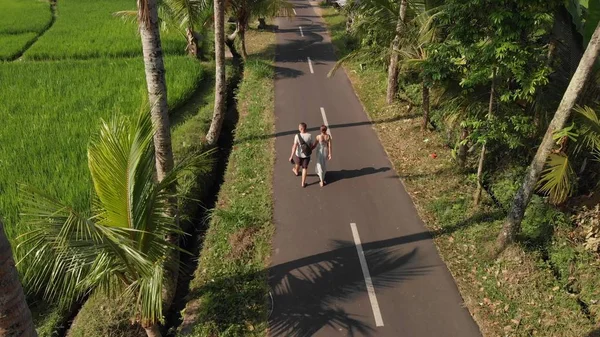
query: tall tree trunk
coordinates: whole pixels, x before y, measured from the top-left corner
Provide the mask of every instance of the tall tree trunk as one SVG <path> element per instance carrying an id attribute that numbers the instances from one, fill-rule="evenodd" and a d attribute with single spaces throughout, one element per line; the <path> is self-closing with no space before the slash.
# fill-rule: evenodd
<path id="1" fill-rule="evenodd" d="M 215 93 L 215 101 L 212 121 L 206 137 L 207 144 L 212 147 L 216 145 L 222 126 L 224 119 L 226 96 L 225 60 L 224 49 L 225 38 L 224 23 L 224 0 L 214 0 L 214 14 L 215 36 L 215 62 L 216 66 Z"/>
<path id="2" fill-rule="evenodd" d="M 160 182 L 173 167 L 173 158 L 171 142 L 170 124 L 169 119 L 167 101 L 167 92 L 162 50 L 159 29 L 157 0 L 138 0 L 138 7 L 139 29 L 142 43 L 149 102 L 151 109 L 152 122 L 155 128 L 154 143 L 156 154 L 157 178 Z"/>
<path id="3" fill-rule="evenodd" d="M 400 46 L 400 39 L 402 35 L 404 29 L 407 6 L 407 0 L 400 0 L 399 19 L 396 26 L 396 33 L 393 41 L 391 45 L 391 54 L 390 61 L 388 69 L 388 78 L 386 100 L 387 104 L 392 104 L 398 88 L 398 64 L 399 56 L 397 52 Z"/>
<path id="4" fill-rule="evenodd" d="M 480 157 L 478 165 L 477 178 L 477 183 L 478 187 L 474 196 L 474 204 L 479 205 L 483 187 L 482 183 L 483 177 L 483 170 L 485 158 L 486 150 L 486 142 L 482 146 Z M 489 121 L 493 114 L 493 107 L 495 96 L 496 69 L 493 69 L 491 89 L 489 98 L 488 117 L 487 115 Z"/>
<path id="5" fill-rule="evenodd" d="M 138 10 L 138 20 L 143 52 L 146 78 L 151 117 L 155 131 L 153 136 L 155 152 L 157 179 L 160 183 L 172 169 L 174 165 L 171 138 L 170 125 L 167 102 L 167 91 L 159 27 L 158 8 L 158 0 L 137 0 Z M 163 303 L 168 309 L 175 295 L 179 268 L 166 268 L 165 283 L 163 290 Z M 168 215 L 177 219 L 176 200 L 171 199 Z M 166 237 L 172 243 L 178 246 L 179 238 L 176 233 Z M 174 250 L 169 258 L 173 261 L 179 261 L 179 250 Z M 171 186 L 170 190 L 175 193 L 175 186 Z"/>
<path id="6" fill-rule="evenodd" d="M 154 324 L 150 325 L 144 325 L 143 327 L 148 337 L 162 337 L 158 324 Z"/>
<path id="7" fill-rule="evenodd" d="M 187 47 L 186 48 L 188 55 L 194 58 L 200 58 L 200 53 L 198 45 L 198 40 L 196 36 L 196 34 L 193 29 L 193 27 L 187 27 L 186 30 Z"/>
<path id="8" fill-rule="evenodd" d="M 245 25 L 241 25 L 239 33 L 241 42 L 242 56 L 243 60 L 246 61 L 248 57 L 247 51 L 246 48 L 246 42 L 245 35 L 246 29 Z"/>
<path id="9" fill-rule="evenodd" d="M 530 201 L 537 184 L 539 178 L 549 155 L 554 145 L 553 134 L 556 130 L 563 128 L 583 89 L 592 72 L 593 67 L 600 51 L 600 24 L 598 24 L 574 75 L 548 128 L 524 179 L 523 183 L 516 195 L 506 220 L 496 242 L 496 253 L 503 251 L 509 243 L 513 242 L 515 238 L 520 231 L 521 223 L 527 206 Z"/>
<path id="10" fill-rule="evenodd" d="M 2 222 L 0 220 L 0 318 L 0 336 L 19 337 L 35 337 L 37 334 L 33 324 L 31 313 L 26 303 L 24 294 L 15 265 L 9 241 L 5 235 Z"/>
<path id="11" fill-rule="evenodd" d="M 468 130 L 466 127 L 462 127 L 460 139 L 460 143 L 458 149 L 457 158 L 458 164 L 460 168 L 464 168 L 466 164 L 468 145 L 467 147 L 467 142 L 465 142 L 468 136 Z"/>
<path id="12" fill-rule="evenodd" d="M 426 85 L 424 80 L 422 83 L 422 98 L 423 118 L 421 128 L 422 132 L 423 131 L 427 130 L 429 120 L 430 106 L 429 88 Z"/>

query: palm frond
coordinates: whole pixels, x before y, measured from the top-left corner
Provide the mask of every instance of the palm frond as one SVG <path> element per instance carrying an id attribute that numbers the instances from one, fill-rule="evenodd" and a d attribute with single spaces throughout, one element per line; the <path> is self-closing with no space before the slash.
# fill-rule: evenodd
<path id="1" fill-rule="evenodd" d="M 577 106 L 574 110 L 576 113 L 576 122 L 579 127 L 579 132 L 581 140 L 576 147 L 576 152 L 581 152 L 586 149 L 590 152 L 600 152 L 600 119 L 595 110 L 587 106 L 581 107 Z"/>
<path id="2" fill-rule="evenodd" d="M 563 202 L 573 193 L 577 176 L 572 167 L 568 156 L 561 154 L 556 154 L 552 153 L 548 158 L 545 169 L 543 170 L 541 178 L 538 184 L 539 191 L 545 194 L 549 195 L 550 203 L 559 204 Z"/>

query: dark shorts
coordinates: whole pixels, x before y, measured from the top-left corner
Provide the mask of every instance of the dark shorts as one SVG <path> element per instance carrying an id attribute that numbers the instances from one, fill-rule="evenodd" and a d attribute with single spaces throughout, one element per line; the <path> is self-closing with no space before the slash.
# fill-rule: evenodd
<path id="1" fill-rule="evenodd" d="M 302 167 L 302 168 L 307 169 L 310 161 L 310 157 L 305 158 L 297 157 L 299 156 L 294 156 L 294 160 L 297 166 L 298 165 Z"/>

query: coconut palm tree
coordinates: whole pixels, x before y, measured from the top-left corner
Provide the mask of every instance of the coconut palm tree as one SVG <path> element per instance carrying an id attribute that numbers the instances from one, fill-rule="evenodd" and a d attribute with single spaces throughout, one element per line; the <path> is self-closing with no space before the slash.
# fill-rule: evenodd
<path id="1" fill-rule="evenodd" d="M 421 74 L 422 94 L 422 100 L 423 118 L 421 128 L 423 131 L 427 129 L 430 113 L 430 86 L 432 81 L 423 74 L 423 66 L 428 60 L 427 46 L 436 40 L 436 30 L 432 23 L 436 15 L 431 15 L 426 11 L 411 21 L 410 26 L 405 33 L 406 37 L 403 41 L 403 45 L 401 49 L 395 51 L 399 57 L 399 64 L 402 70 L 414 72 Z"/>
<path id="2" fill-rule="evenodd" d="M 514 200 L 506 220 L 496 242 L 496 253 L 503 251 L 509 243 L 513 241 L 520 230 L 520 226 L 526 209 L 541 175 L 548 157 L 554 145 L 554 132 L 563 128 L 584 89 L 585 85 L 591 74 L 593 68 L 600 53 L 600 23 L 599 23 L 587 46 L 586 50 L 557 110 L 531 163 L 522 185 L 515 196 Z"/>
<path id="3" fill-rule="evenodd" d="M 546 163 L 546 167 L 543 171 L 538 185 L 540 192 L 549 195 L 550 202 L 557 204 L 564 202 L 574 191 L 577 186 L 578 176 L 584 173 L 590 161 L 600 162 L 600 116 L 591 108 L 587 106 L 575 108 L 575 119 L 573 124 L 554 133 L 554 139 L 559 148 L 555 150 L 550 154 Z M 566 145 L 571 143 L 571 147 Z"/>
<path id="4" fill-rule="evenodd" d="M 27 337 L 33 337 L 37 336 L 33 323 L 31 313 L 27 305 L 24 294 L 15 265 L 10 244 L 5 234 L 2 221 L 0 221 L 0 283 L 2 287 L 0 294 L 0 336 Z"/>
<path id="5" fill-rule="evenodd" d="M 246 48 L 246 42 L 245 37 L 248 26 L 251 19 L 256 18 L 274 17 L 279 14 L 286 16 L 293 16 L 293 5 L 285 0 L 229 0 L 227 11 L 234 18 L 236 25 L 236 30 L 232 36 L 235 40 L 236 33 L 240 38 L 243 59 L 246 60 L 248 56 Z M 232 40 L 231 36 L 229 39 Z"/>
<path id="6" fill-rule="evenodd" d="M 211 21 L 212 9 L 208 0 L 163 0 L 158 2 L 158 12 L 159 26 L 165 31 L 172 29 L 179 31 L 187 41 L 186 50 L 190 56 L 197 58 L 202 58 L 203 51 L 201 45 L 203 38 L 202 33 Z M 114 13 L 114 15 L 129 21 L 138 17 L 138 11 L 127 10 Z"/>
<path id="7" fill-rule="evenodd" d="M 398 88 L 398 55 L 396 51 L 400 48 L 400 40 L 403 34 L 408 4 L 408 0 L 400 0 L 399 13 L 396 26 L 394 38 L 391 45 L 391 54 L 388 69 L 388 78 L 386 100 L 387 104 L 392 104 Z"/>
<path id="8" fill-rule="evenodd" d="M 209 0 L 163 0 L 160 4 L 161 16 L 172 26 L 184 29 L 187 45 L 186 49 L 189 55 L 198 58 L 202 58 L 202 48 L 200 48 L 200 43 L 203 38 L 200 32 L 205 28 L 210 21 L 212 11 Z"/>
<path id="9" fill-rule="evenodd" d="M 174 163 L 173 158 L 167 100 L 167 91 L 159 27 L 158 6 L 158 0 L 137 0 L 138 12 L 138 21 L 142 44 L 148 95 L 151 111 L 152 121 L 156 130 L 154 137 L 154 144 L 156 151 L 156 168 L 158 181 L 162 181 L 166 177 L 173 167 Z"/>
<path id="10" fill-rule="evenodd" d="M 215 36 L 214 40 L 215 46 L 215 99 L 213 115 L 210 127 L 206 135 L 206 142 L 209 147 L 214 147 L 218 141 L 225 115 L 226 94 L 225 52 L 224 54 L 225 40 L 224 16 L 225 12 L 225 0 L 213 0 L 214 6 L 214 32 Z"/>
<path id="11" fill-rule="evenodd" d="M 33 291 L 41 292 L 47 300 L 58 300 L 68 303 L 92 292 L 102 291 L 110 296 L 131 296 L 136 299 L 135 307 L 136 319 L 150 336 L 160 336 L 159 323 L 163 318 L 164 304 L 163 291 L 168 275 L 167 270 L 177 269 L 178 260 L 171 259 L 171 252 L 180 248 L 167 239 L 168 235 L 180 232 L 175 219 L 167 214 L 172 196 L 170 188 L 181 173 L 194 165 L 200 168 L 208 168 L 206 153 L 182 161 L 158 182 L 154 178 L 155 172 L 155 152 L 153 144 L 153 128 L 150 116 L 142 111 L 136 120 L 117 118 L 108 123 L 103 122 L 99 135 L 92 139 L 88 149 L 88 165 L 94 189 L 93 205 L 91 214 L 82 213 L 49 195 L 31 188 L 23 188 L 23 222 L 33 229 L 22 236 L 18 248 L 23 256 L 28 259 L 28 267 L 25 272 Z"/>

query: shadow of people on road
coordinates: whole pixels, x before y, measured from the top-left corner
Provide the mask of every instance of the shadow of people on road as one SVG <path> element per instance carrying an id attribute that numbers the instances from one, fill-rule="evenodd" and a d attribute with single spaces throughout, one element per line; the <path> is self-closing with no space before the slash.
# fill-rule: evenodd
<path id="1" fill-rule="evenodd" d="M 361 169 L 347 170 L 344 169 L 336 171 L 327 171 L 326 177 L 325 179 L 327 184 L 331 184 L 337 181 L 341 180 L 354 178 L 367 175 L 375 174 L 388 171 L 391 169 L 388 167 L 384 167 L 376 169 L 373 167 L 366 167 Z"/>

